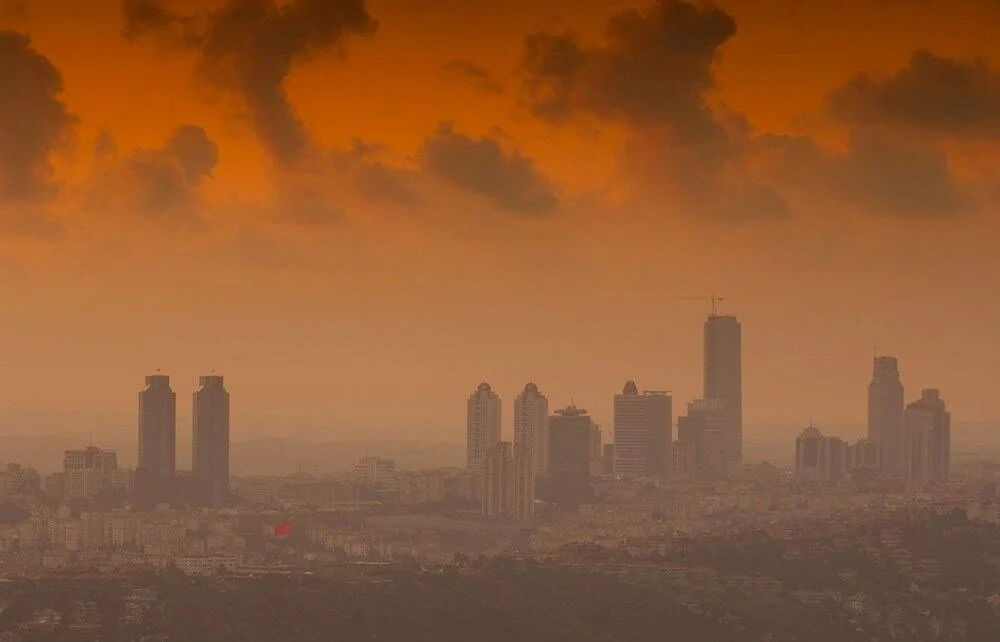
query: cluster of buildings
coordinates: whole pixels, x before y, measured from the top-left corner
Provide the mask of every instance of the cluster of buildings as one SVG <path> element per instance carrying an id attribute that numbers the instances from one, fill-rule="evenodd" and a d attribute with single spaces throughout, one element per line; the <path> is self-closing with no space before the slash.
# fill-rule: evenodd
<path id="1" fill-rule="evenodd" d="M 146 387 L 139 393 L 138 442 L 138 466 L 134 469 L 119 468 L 117 452 L 90 445 L 82 449 L 65 451 L 62 471 L 43 478 L 33 469 L 10 464 L 0 480 L 11 494 L 33 489 L 43 490 L 52 497 L 75 499 L 92 499 L 103 496 L 128 495 L 148 505 L 173 501 L 208 507 L 220 507 L 230 491 L 230 420 L 229 397 L 221 375 L 202 376 L 193 395 L 193 467 L 191 471 L 177 471 L 176 466 L 176 397 L 167 375 L 155 374 L 146 377 Z"/>
<path id="2" fill-rule="evenodd" d="M 851 444 L 838 437 L 825 435 L 815 426 L 808 426 L 796 439 L 795 473 L 802 480 L 832 482 L 850 479 L 858 483 L 870 483 L 876 479 L 893 480 L 912 486 L 944 482 L 950 478 L 951 454 L 951 417 L 937 389 L 924 389 L 918 399 L 906 405 L 897 358 L 877 355 L 874 360 L 873 378 L 868 389 L 868 437 Z"/>
<path id="3" fill-rule="evenodd" d="M 602 432 L 585 410 L 572 405 L 550 413 L 548 398 L 531 382 L 514 399 L 513 442 L 502 442 L 501 399 L 488 383 L 482 383 L 469 397 L 467 407 L 467 468 L 478 481 L 485 517 L 520 520 L 532 519 L 536 498 L 565 507 L 577 507 L 592 497 L 592 478 L 604 476 L 620 479 L 684 477 L 700 481 L 723 481 L 742 468 L 742 396 L 741 327 L 736 317 L 712 312 L 704 326 L 704 397 L 688 403 L 687 414 L 678 419 L 677 439 L 673 438 L 673 400 L 668 390 L 640 390 L 634 381 L 628 381 L 613 401 L 613 423 L 611 439 L 604 443 Z"/>

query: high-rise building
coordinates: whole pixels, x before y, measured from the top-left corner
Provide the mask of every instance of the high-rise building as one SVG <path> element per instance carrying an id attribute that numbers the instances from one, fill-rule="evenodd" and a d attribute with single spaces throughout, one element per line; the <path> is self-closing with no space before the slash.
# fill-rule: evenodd
<path id="1" fill-rule="evenodd" d="M 516 397 L 514 403 L 514 443 L 519 444 L 525 444 L 530 450 L 530 454 L 533 459 L 535 471 L 540 474 L 545 472 L 547 464 L 547 454 L 548 400 L 546 396 L 539 391 L 537 385 L 529 382 Z"/>
<path id="2" fill-rule="evenodd" d="M 648 474 L 663 477 L 669 476 L 672 465 L 670 450 L 672 443 L 672 427 L 673 423 L 672 404 L 672 398 L 668 391 L 644 391 L 643 396 L 646 408 L 646 417 L 648 432 L 648 456 L 647 460 Z"/>
<path id="3" fill-rule="evenodd" d="M 155 374 L 145 377 L 145 387 L 139 394 L 138 459 L 138 468 L 147 488 L 155 498 L 160 499 L 164 497 L 175 474 L 176 448 L 176 395 L 170 386 L 169 375 Z"/>
<path id="4" fill-rule="evenodd" d="M 78 470 L 88 470 L 109 473 L 118 468 L 117 454 L 115 450 L 102 449 L 94 446 L 89 446 L 80 450 L 68 450 L 64 452 L 63 472 L 67 473 Z"/>
<path id="5" fill-rule="evenodd" d="M 741 326 L 735 316 L 717 314 L 713 312 L 708 318 L 704 326 L 704 399 L 709 400 L 718 400 L 722 402 L 725 419 L 724 446 L 728 468 L 738 467 L 742 462 L 742 381 Z"/>
<path id="6" fill-rule="evenodd" d="M 683 441 L 679 439 L 672 444 L 671 452 L 672 454 L 672 474 L 677 477 L 691 480 L 695 479 L 696 468 L 695 455 L 695 444 L 689 440 Z"/>
<path id="7" fill-rule="evenodd" d="M 708 481 L 719 481 L 727 478 L 731 459 L 727 454 L 728 442 L 726 438 L 727 418 L 724 409 L 724 401 L 717 399 L 698 399 L 689 403 L 686 416 L 678 417 L 678 443 L 690 449 L 694 467 L 693 475 L 696 479 Z"/>
<path id="8" fill-rule="evenodd" d="M 489 384 L 484 382 L 480 384 L 475 392 L 469 396 L 467 406 L 467 468 L 476 476 L 482 476 L 485 472 L 486 459 L 501 439 L 501 399 L 491 388 Z"/>
<path id="9" fill-rule="evenodd" d="M 502 519 L 522 521 L 530 520 L 533 516 L 535 495 L 535 470 L 530 448 L 526 443 L 498 442 L 486 460 L 485 484 L 483 498 L 483 514 L 485 519 Z"/>
<path id="10" fill-rule="evenodd" d="M 614 416 L 615 474 L 624 477 L 637 477 L 651 475 L 665 476 L 669 473 L 670 463 L 669 453 L 671 440 L 672 412 L 672 399 L 668 393 L 660 391 L 647 391 L 640 394 L 634 381 L 627 381 L 621 394 L 615 395 L 613 412 Z"/>
<path id="11" fill-rule="evenodd" d="M 910 483 L 921 483 L 947 481 L 950 473 L 950 414 L 946 410 L 945 403 L 936 389 L 924 389 L 920 400 L 907 404 L 904 414 L 904 476 Z"/>
<path id="12" fill-rule="evenodd" d="M 828 477 L 827 464 L 828 466 L 827 440 L 815 426 L 809 426 L 800 433 L 796 440 L 795 474 L 797 478 L 807 481 L 826 481 Z"/>
<path id="13" fill-rule="evenodd" d="M 560 505 L 570 507 L 577 506 L 591 498 L 592 488 L 590 479 L 592 448 L 593 423 L 587 411 L 571 405 L 565 409 L 556 411 L 549 419 L 549 464 L 547 477 L 549 494 L 549 499 Z"/>
<path id="14" fill-rule="evenodd" d="M 118 467 L 117 451 L 102 449 L 92 445 L 80 450 L 69 450 L 64 452 L 63 467 L 63 472 L 60 478 L 60 493 L 73 498 L 91 498 L 101 492 L 111 488 L 111 479 Z"/>
<path id="15" fill-rule="evenodd" d="M 223 377 L 216 375 L 200 376 L 199 385 L 193 396 L 193 471 L 202 503 L 212 506 L 220 506 L 229 492 L 230 450 L 230 396 L 224 385 Z"/>
<path id="16" fill-rule="evenodd" d="M 399 490 L 399 482 L 394 460 L 369 456 L 356 459 L 353 465 L 353 474 L 355 483 L 370 486 L 374 494 L 381 497 L 387 494 L 396 494 Z"/>
<path id="17" fill-rule="evenodd" d="M 822 482 L 838 482 L 845 481 L 849 467 L 849 448 L 847 442 L 837 436 L 825 436 L 814 426 L 810 425 L 800 433 L 796 441 L 795 473 L 798 478 L 805 481 Z"/>
<path id="18" fill-rule="evenodd" d="M 604 476 L 614 476 L 614 443 L 607 443 L 603 445 L 602 451 L 601 474 Z"/>
<path id="19" fill-rule="evenodd" d="M 905 449 L 903 435 L 904 390 L 901 382 L 897 358 L 877 355 L 874 359 L 873 376 L 868 388 L 868 439 L 881 447 L 882 472 L 891 475 L 903 475 L 904 469 Z"/>
<path id="20" fill-rule="evenodd" d="M 871 484 L 880 474 L 882 468 L 881 455 L 881 446 L 870 439 L 861 439 L 848 447 L 848 469 L 852 480 L 859 485 Z"/>
<path id="21" fill-rule="evenodd" d="M 596 423 L 592 423 L 591 436 L 591 456 L 590 471 L 592 477 L 598 477 L 602 475 L 603 465 L 603 455 L 602 450 L 603 438 L 600 426 Z"/>
<path id="22" fill-rule="evenodd" d="M 846 480 L 849 469 L 849 446 L 847 442 L 839 437 L 831 436 L 827 438 L 827 473 L 829 481 L 838 482 Z"/>

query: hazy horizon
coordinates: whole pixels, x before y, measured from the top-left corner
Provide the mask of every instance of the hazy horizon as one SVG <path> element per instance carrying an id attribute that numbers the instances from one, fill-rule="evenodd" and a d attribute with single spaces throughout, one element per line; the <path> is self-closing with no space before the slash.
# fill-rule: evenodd
<path id="1" fill-rule="evenodd" d="M 627 381 L 673 392 L 676 413 L 701 393 L 702 327 L 712 293 L 743 323 L 743 414 L 748 423 L 862 420 L 874 352 L 898 356 L 908 401 L 938 387 L 956 421 L 997 421 L 996 382 L 1000 380 L 1000 299 L 987 294 L 1000 269 L 996 154 L 1000 105 L 1000 3 L 984 0 L 906 2 L 809 2 L 790 10 L 778 1 L 723 0 L 716 5 L 655 0 L 511 2 L 499 13 L 488 3 L 435 0 L 419 12 L 402 0 L 359 2 L 333 26 L 316 19 L 317 41 L 281 31 L 275 13 L 244 25 L 261 40 L 230 39 L 219 51 L 177 37 L 178 24 L 224 31 L 231 26 L 210 11 L 232 0 L 146 2 L 156 11 L 124 11 L 121 0 L 52 4 L 29 0 L 0 13 L 0 67 L 20 84 L 0 110 L 0 290 L 0 408 L 131 413 L 144 376 L 159 369 L 171 376 L 183 415 L 198 376 L 214 368 L 233 393 L 234 435 L 249 417 L 292 417 L 302 426 L 357 426 L 380 435 L 423 426 L 420 439 L 443 440 L 463 420 L 465 398 L 484 379 L 502 394 L 508 415 L 513 396 L 529 381 L 536 381 L 555 407 L 575 400 L 607 427 L 611 397 Z M 240 80 L 269 54 L 257 48 L 275 28 L 289 57 L 258 85 Z"/>

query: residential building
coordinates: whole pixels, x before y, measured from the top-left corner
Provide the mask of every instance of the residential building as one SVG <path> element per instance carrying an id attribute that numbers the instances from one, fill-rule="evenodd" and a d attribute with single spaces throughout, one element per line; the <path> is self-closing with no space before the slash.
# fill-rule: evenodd
<path id="1" fill-rule="evenodd" d="M 514 444 L 525 444 L 529 449 L 536 473 L 541 474 L 545 472 L 547 464 L 547 434 L 549 409 L 547 397 L 539 391 L 537 385 L 529 382 L 515 398 L 514 405 Z"/>
<path id="2" fill-rule="evenodd" d="M 493 391 L 489 384 L 484 382 L 470 396 L 467 403 L 467 448 L 466 465 L 470 472 L 481 478 L 485 471 L 486 458 L 492 452 L 494 447 L 501 439 L 501 401 L 499 395 Z"/>

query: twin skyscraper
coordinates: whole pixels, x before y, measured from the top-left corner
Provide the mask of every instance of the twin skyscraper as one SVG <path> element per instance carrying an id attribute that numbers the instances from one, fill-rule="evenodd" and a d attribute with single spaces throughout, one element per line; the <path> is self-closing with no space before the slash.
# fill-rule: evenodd
<path id="1" fill-rule="evenodd" d="M 146 376 L 146 386 L 139 394 L 137 486 L 146 497 L 154 501 L 185 499 L 204 506 L 221 506 L 229 491 L 230 447 L 230 409 L 229 394 L 224 385 L 223 377 L 214 374 L 200 377 L 198 387 L 193 394 L 192 472 L 190 476 L 178 475 L 176 467 L 176 395 L 170 386 L 169 376 L 161 374 Z"/>

